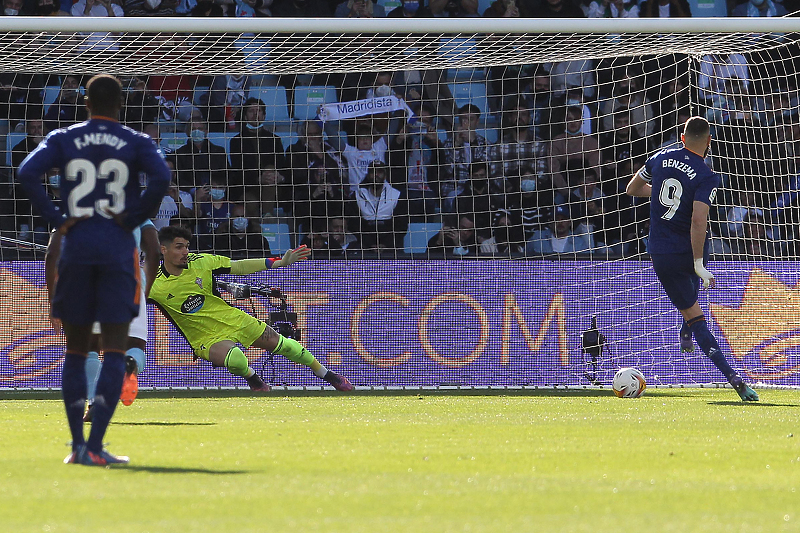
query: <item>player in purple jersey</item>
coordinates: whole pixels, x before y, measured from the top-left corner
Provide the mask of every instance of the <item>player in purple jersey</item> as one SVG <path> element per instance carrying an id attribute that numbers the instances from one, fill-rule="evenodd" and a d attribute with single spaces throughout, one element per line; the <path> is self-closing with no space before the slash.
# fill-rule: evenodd
<path id="1" fill-rule="evenodd" d="M 103 466 L 112 463 L 127 463 L 129 458 L 115 456 L 103 449 L 103 438 L 118 402 L 125 372 L 125 355 L 129 324 L 139 311 L 139 260 L 132 230 L 156 212 L 169 185 L 170 172 L 150 137 L 118 124 L 122 92 L 120 81 L 109 75 L 98 75 L 89 80 L 85 104 L 90 118 L 85 122 L 51 132 L 22 163 L 17 174 L 34 207 L 64 238 L 52 302 L 52 316 L 61 320 L 66 337 L 66 349 L 62 374 L 62 394 L 72 437 L 72 451 L 64 462 Z M 83 415 L 87 386 L 84 368 L 90 343 L 92 323 L 100 321 L 105 357 L 98 380 L 94 401 L 93 424 L 87 441 L 83 431 Z M 48 198 L 41 177 L 52 167 L 58 167 L 62 176 L 60 208 Z M 149 176 L 148 188 L 141 194 L 138 176 L 141 171 Z"/>
<path id="2" fill-rule="evenodd" d="M 628 184 L 626 191 L 631 196 L 650 198 L 650 230 L 648 246 L 654 269 L 671 302 L 677 307 L 684 319 L 681 335 L 681 345 L 684 352 L 693 350 L 691 339 L 692 334 L 703 351 L 728 380 L 743 401 L 758 401 L 758 396 L 730 366 L 716 339 L 709 329 L 697 299 L 701 281 L 704 288 L 715 287 L 715 277 L 705 266 L 707 254 L 707 229 L 709 210 L 715 199 L 719 178 L 704 162 L 711 142 L 710 127 L 705 118 L 693 117 L 687 120 L 681 138 L 684 148 L 663 150 L 650 157 L 642 168 L 637 171 Z"/>

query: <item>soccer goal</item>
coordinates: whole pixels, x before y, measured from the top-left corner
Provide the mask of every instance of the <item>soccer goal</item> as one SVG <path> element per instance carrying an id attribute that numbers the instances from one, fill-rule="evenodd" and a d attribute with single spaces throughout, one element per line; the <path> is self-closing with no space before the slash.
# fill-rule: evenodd
<path id="1" fill-rule="evenodd" d="M 797 241 L 800 219 L 800 91 L 798 19 L 627 19 L 621 20 L 431 19 L 4 18 L 0 19 L 0 143 L 5 158 L 0 179 L 0 387 L 56 387 L 63 339 L 49 328 L 41 258 L 48 231 L 14 184 L 14 169 L 48 132 L 84 119 L 82 88 L 92 73 L 115 73 L 124 87 L 123 123 L 152 135 L 174 171 L 174 184 L 155 219 L 156 225 L 181 224 L 192 228 L 196 250 L 239 258 L 273 256 L 304 243 L 312 249 L 311 262 L 248 279 L 284 289 L 305 343 L 327 365 L 364 387 L 527 387 L 608 385 L 619 367 L 639 367 L 651 385 L 703 386 L 725 381 L 699 350 L 682 354 L 678 337 L 680 318 L 664 294 L 648 263 L 648 203 L 625 196 L 625 184 L 652 152 L 679 144 L 682 123 L 697 114 L 710 121 L 714 139 L 708 161 L 722 179 L 711 218 L 710 252 L 719 287 L 699 297 L 712 328 L 737 369 L 753 383 L 800 387 Z M 167 321 L 151 308 L 150 367 L 140 378 L 141 387 L 234 386 L 232 379 L 193 360 L 191 350 Z M 312 379 L 288 363 L 251 349 L 247 355 L 274 385 L 309 387 Z M 264 318 L 271 312 L 268 301 L 234 302 Z M 59 168 L 42 177 L 49 193 L 58 198 Z"/>

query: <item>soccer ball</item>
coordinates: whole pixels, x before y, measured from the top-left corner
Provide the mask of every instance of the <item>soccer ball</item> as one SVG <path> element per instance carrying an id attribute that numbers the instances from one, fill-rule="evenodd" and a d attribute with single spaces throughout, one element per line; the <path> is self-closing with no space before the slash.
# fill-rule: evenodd
<path id="1" fill-rule="evenodd" d="M 614 376 L 612 384 L 612 388 L 615 395 L 622 398 L 638 398 L 643 394 L 646 388 L 646 381 L 644 376 L 637 368 L 621 368 Z"/>

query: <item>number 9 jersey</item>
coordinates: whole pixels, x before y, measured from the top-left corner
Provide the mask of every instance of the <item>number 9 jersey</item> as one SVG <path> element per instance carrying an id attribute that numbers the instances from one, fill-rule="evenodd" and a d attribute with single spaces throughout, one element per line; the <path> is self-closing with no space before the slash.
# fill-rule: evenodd
<path id="1" fill-rule="evenodd" d="M 58 227 L 68 217 L 88 217 L 75 225 L 68 233 L 64 241 L 61 260 L 72 263 L 97 264 L 112 262 L 121 257 L 130 257 L 135 245 L 131 230 L 146 220 L 159 205 L 168 187 L 170 172 L 150 137 L 120 124 L 114 120 L 97 117 L 69 127 L 51 132 L 23 162 L 18 170 L 18 178 L 35 207 L 53 227 Z M 61 176 L 60 207 L 48 199 L 41 178 L 50 168 L 59 168 Z M 139 180 L 140 171 L 147 174 L 150 183 L 142 196 Z M 122 214 L 126 217 L 122 228 L 111 215 Z"/>
<path id="2" fill-rule="evenodd" d="M 649 158 L 639 172 L 640 177 L 652 186 L 650 209 L 650 224 L 648 250 L 651 254 L 671 254 L 692 253 L 691 236 L 691 224 L 694 200 L 713 205 L 720 179 L 706 164 L 703 157 L 685 148 L 677 148 L 659 151 Z"/>

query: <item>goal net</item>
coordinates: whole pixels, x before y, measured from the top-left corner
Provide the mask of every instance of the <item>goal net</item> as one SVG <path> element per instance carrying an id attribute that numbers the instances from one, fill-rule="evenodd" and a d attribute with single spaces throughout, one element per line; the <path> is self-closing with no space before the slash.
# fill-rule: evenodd
<path id="1" fill-rule="evenodd" d="M 652 272 L 648 254 L 649 201 L 631 199 L 623 192 L 630 177 L 654 151 L 678 145 L 682 123 L 693 114 L 708 118 L 714 139 L 707 161 L 722 178 L 710 224 L 711 267 L 720 286 L 699 296 L 709 322 L 734 367 L 753 383 L 799 386 L 796 236 L 800 187 L 796 160 L 800 137 L 796 19 L 584 20 L 454 19 L 24 19 L 0 21 L 0 147 L 5 155 L 0 178 L 0 387 L 56 387 L 64 339 L 49 327 L 42 260 L 48 229 L 15 185 L 14 170 L 48 132 L 84 120 L 83 87 L 93 73 L 114 73 L 125 87 L 122 122 L 155 138 L 173 171 L 174 183 L 155 220 L 157 227 L 178 223 L 192 229 L 195 250 L 238 258 L 275 256 L 304 243 L 313 250 L 310 262 L 252 276 L 247 281 L 282 287 L 305 344 L 327 365 L 362 386 L 588 386 L 608 383 L 619 367 L 636 366 L 656 385 L 714 384 L 725 380 L 698 349 L 682 353 L 677 335 L 681 320 Z M 158 311 L 150 309 L 149 369 L 140 377 L 140 386 L 240 386 L 235 377 L 192 359 L 191 348 Z M 307 370 L 252 348 L 247 353 L 254 367 L 275 385 L 320 386 Z M 231 302 L 267 321 L 274 308 L 265 300 Z M 62 170 L 54 167 L 42 181 L 57 200 Z"/>

